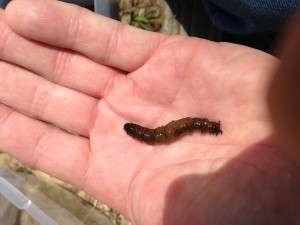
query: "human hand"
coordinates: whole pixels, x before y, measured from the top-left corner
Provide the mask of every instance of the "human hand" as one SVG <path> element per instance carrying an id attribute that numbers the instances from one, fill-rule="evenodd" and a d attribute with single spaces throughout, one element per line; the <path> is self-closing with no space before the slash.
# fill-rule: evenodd
<path id="1" fill-rule="evenodd" d="M 282 151 L 272 134 L 273 130 L 266 104 L 267 89 L 278 60 L 262 52 L 242 46 L 226 43 L 216 43 L 194 38 L 161 35 L 132 28 L 77 7 L 56 1 L 20 0 L 11 2 L 0 20 L 0 73 L 2 77 L 0 84 L 0 148 L 20 160 L 76 186 L 123 213 L 135 224 L 245 224 L 282 224 L 296 221 L 300 202 L 297 191 L 300 186 L 299 168 Z M 222 136 L 204 135 L 196 132 L 168 145 L 148 146 L 129 137 L 122 128 L 125 122 L 134 122 L 149 127 L 156 127 L 186 116 L 207 117 L 211 120 L 221 120 Z M 77 136 L 56 128 L 52 124 L 82 135 Z"/>

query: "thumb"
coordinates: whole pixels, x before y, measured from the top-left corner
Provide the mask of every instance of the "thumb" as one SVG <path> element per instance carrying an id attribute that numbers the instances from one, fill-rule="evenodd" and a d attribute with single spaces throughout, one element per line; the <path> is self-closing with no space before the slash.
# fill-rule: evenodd
<path id="1" fill-rule="evenodd" d="M 283 40 L 279 50 L 279 55 L 282 61 L 280 66 L 275 75 L 270 87 L 268 101 L 270 111 L 274 124 L 285 150 L 300 164 L 300 28 L 300 20 L 296 20 L 294 24 L 289 27 L 287 35 Z"/>

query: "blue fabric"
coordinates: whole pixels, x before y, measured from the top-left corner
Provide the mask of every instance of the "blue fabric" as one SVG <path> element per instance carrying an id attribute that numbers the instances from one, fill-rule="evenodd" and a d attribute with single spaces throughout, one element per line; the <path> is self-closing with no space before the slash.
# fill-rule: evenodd
<path id="1" fill-rule="evenodd" d="M 203 0 L 203 4 L 209 15 L 213 23 L 217 26 L 226 31 L 237 34 L 249 34 L 259 32 L 275 32 L 280 30 L 288 21 L 290 17 L 300 6 L 300 0 Z"/>

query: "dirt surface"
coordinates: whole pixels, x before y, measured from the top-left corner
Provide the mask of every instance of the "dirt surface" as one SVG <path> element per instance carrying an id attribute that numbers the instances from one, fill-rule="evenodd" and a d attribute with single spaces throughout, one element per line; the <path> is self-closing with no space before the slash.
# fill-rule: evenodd
<path id="1" fill-rule="evenodd" d="M 136 27 L 151 31 L 160 31 L 162 23 L 162 19 L 163 3 L 165 1 L 159 0 L 120 0 L 120 17 L 122 22 Z"/>
<path id="2" fill-rule="evenodd" d="M 145 30 L 163 33 L 168 34 L 175 34 L 186 35 L 185 31 L 181 25 L 177 20 L 175 15 L 172 12 L 169 6 L 165 0 L 120 0 L 120 22 L 131 25 Z"/>

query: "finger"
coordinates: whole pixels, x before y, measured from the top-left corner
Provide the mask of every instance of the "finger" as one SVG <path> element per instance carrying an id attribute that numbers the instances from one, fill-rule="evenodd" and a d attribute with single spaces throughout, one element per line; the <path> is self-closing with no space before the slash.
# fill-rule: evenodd
<path id="1" fill-rule="evenodd" d="M 105 66 L 99 64 L 78 53 L 60 48 L 56 48 L 45 44 L 35 42 L 22 37 L 13 32 L 8 26 L 4 20 L 4 16 L 0 14 L 0 59 L 4 60 L 23 67 L 44 77 L 47 79 L 59 84 L 79 91 L 98 98 L 102 97 L 104 94 L 105 88 L 109 82 L 121 73 L 121 71 Z"/>
<path id="2" fill-rule="evenodd" d="M 1 77 L 0 82 L 0 102 L 5 104 L 13 108 L 34 118 L 58 125 L 60 127 L 67 129 L 85 136 L 88 136 L 89 131 L 97 105 L 98 100 L 76 91 L 55 84 L 44 79 L 24 69 L 8 63 L 0 61 L 0 73 Z"/>
<path id="3" fill-rule="evenodd" d="M 67 133 L 56 127 L 28 117 L 0 103 L 0 146 L 1 150 L 26 163 L 36 168 L 46 172 L 58 178 L 66 181 L 78 186 L 81 186 L 81 182 L 85 175 L 90 151 L 88 139 Z"/>
<path id="4" fill-rule="evenodd" d="M 299 60 L 300 56 L 300 33 L 299 29 L 300 23 L 299 19 L 294 25 L 290 27 L 288 34 L 284 39 L 280 48 L 280 55 L 282 62 L 280 67 L 275 75 L 270 88 L 268 101 L 272 117 L 278 133 L 290 155 L 300 163 L 300 140 L 299 136 L 300 132 L 300 111 L 299 90 L 300 78 L 299 74 L 300 68 Z"/>
<path id="5" fill-rule="evenodd" d="M 96 61 L 96 62 L 111 66 L 127 71 L 133 71 L 142 65 L 159 45 L 163 35 L 144 31 L 128 26 L 123 25 L 116 21 L 91 12 L 85 9 L 58 1 L 30 0 L 21 0 L 11 2 L 6 8 L 5 13 L 8 23 L 14 31 L 26 37 L 49 44 L 75 50 Z"/>

